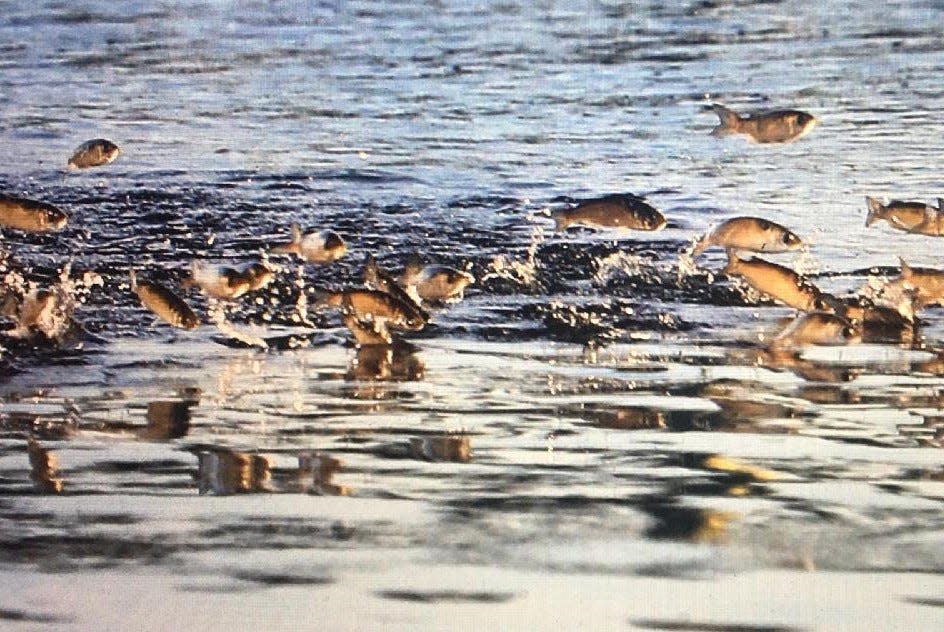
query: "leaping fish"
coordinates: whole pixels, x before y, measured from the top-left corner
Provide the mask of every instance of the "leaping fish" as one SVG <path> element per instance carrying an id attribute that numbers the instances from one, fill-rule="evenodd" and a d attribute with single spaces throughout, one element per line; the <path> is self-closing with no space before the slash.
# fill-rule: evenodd
<path id="1" fill-rule="evenodd" d="M 69 169 L 82 169 L 106 165 L 112 162 L 120 155 L 121 151 L 119 147 L 114 143 L 106 139 L 98 138 L 83 142 L 75 151 L 68 161 L 67 165 Z"/>
<path id="2" fill-rule="evenodd" d="M 602 228 L 628 230 L 657 231 L 666 225 L 666 219 L 663 214 L 639 197 L 631 194 L 614 194 L 598 198 L 582 201 L 572 208 L 553 211 L 550 215 L 555 222 L 555 230 L 561 232 L 573 225 L 579 225 L 595 228 Z"/>
<path id="3" fill-rule="evenodd" d="M 884 220 L 893 228 L 910 233 L 932 236 L 944 236 L 944 200 L 937 199 L 938 208 L 925 203 L 893 200 L 886 205 L 875 198 L 866 196 L 868 211 L 865 226 L 869 227 L 878 222 Z"/>
<path id="4" fill-rule="evenodd" d="M 319 232 L 303 235 L 300 227 L 296 224 L 292 224 L 291 228 L 292 234 L 292 241 L 288 243 L 277 246 L 272 249 L 272 253 L 283 254 L 293 254 L 308 263 L 323 265 L 329 264 L 343 257 L 347 251 L 346 245 L 342 238 L 336 232 L 329 230 L 323 230 Z"/>
<path id="5" fill-rule="evenodd" d="M 172 291 L 159 284 L 149 281 L 137 280 L 136 273 L 132 268 L 130 272 L 131 289 L 138 297 L 142 304 L 170 325 L 187 330 L 196 329 L 200 324 L 200 320 L 187 303 Z"/>
<path id="6" fill-rule="evenodd" d="M 712 104 L 711 109 L 719 116 L 720 124 L 712 130 L 711 135 L 717 137 L 723 137 L 735 134 L 742 134 L 759 143 L 787 143 L 795 141 L 809 134 L 818 123 L 815 117 L 805 112 L 794 110 L 778 110 L 742 116 L 733 110 L 719 104 Z"/>
<path id="7" fill-rule="evenodd" d="M 52 204 L 8 195 L 0 193 L 0 225 L 31 233 L 41 233 L 58 231 L 64 228 L 69 220 L 66 214 Z"/>
<path id="8" fill-rule="evenodd" d="M 743 216 L 728 219 L 703 236 L 696 244 L 692 252 L 692 258 L 699 256 L 703 251 L 712 246 L 721 246 L 729 251 L 745 250 L 754 252 L 779 253 L 797 250 L 803 246 L 803 241 L 795 234 L 783 226 L 762 218 Z"/>

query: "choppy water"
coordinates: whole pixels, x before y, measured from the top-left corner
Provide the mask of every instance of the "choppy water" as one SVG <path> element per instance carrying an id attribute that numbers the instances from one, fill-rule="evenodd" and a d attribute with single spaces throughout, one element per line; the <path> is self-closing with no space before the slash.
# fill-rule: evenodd
<path id="1" fill-rule="evenodd" d="M 6 283 L 46 285 L 66 276 L 82 331 L 51 347 L 5 338 L 0 363 L 0 620 L 11 627 L 260 628 L 434 628 L 752 630 L 939 628 L 944 617 L 944 452 L 944 321 L 938 308 L 924 311 L 916 338 L 772 354 L 762 345 L 794 312 L 751 299 L 718 274 L 725 255 L 710 250 L 695 272 L 679 270 L 679 254 L 712 223 L 736 214 L 762 215 L 788 226 L 812 244 L 807 252 L 776 257 L 841 296 L 896 273 L 900 254 L 916 265 L 936 265 L 939 241 L 865 224 L 864 196 L 932 200 L 939 196 L 944 8 L 934 3 L 697 2 L 691 3 L 17 2 L 5 3 L 0 23 L 0 191 L 54 202 L 72 217 L 65 232 L 40 236 L 3 231 Z M 308 309 L 317 290 L 356 284 L 368 253 L 396 270 L 415 252 L 476 274 L 465 301 L 435 312 L 434 325 L 409 338 L 416 351 L 355 352 L 336 316 Z M 145 312 L 127 286 L 130 265 L 174 284 L 194 261 L 246 263 L 289 236 L 290 223 L 341 232 L 351 253 L 330 268 L 304 267 L 281 257 L 279 282 L 224 309 L 227 325 L 175 333 Z M 617 190 L 643 194 L 669 218 L 669 228 L 654 234 L 554 233 L 545 211 L 575 199 Z M 791 106 L 817 115 L 821 126 L 795 145 L 765 146 L 707 136 L 717 118 L 702 107 L 715 100 L 739 109 Z M 80 141 L 112 138 L 125 153 L 103 169 L 66 174 L 65 162 Z M 231 331 L 270 341 L 269 351 L 236 348 Z M 216 308 L 195 292 L 187 296 L 203 316 Z"/>

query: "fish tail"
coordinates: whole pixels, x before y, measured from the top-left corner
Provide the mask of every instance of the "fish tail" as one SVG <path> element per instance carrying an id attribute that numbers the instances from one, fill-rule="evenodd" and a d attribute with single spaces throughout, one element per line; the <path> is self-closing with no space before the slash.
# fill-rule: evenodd
<path id="1" fill-rule="evenodd" d="M 333 292 L 322 290 L 318 290 L 314 292 L 312 302 L 314 307 L 342 307 L 344 300 L 344 292 Z"/>
<path id="2" fill-rule="evenodd" d="M 555 223 L 555 232 L 561 232 L 567 229 L 570 224 L 565 212 L 560 210 L 555 210 L 550 213 L 550 217 Z"/>
<path id="3" fill-rule="evenodd" d="M 738 114 L 732 110 L 719 104 L 712 104 L 711 109 L 719 116 L 720 124 L 713 129 L 710 134 L 715 137 L 722 137 L 737 133 L 739 128 L 740 118 Z"/>
<path id="4" fill-rule="evenodd" d="M 367 258 L 364 269 L 363 278 L 364 283 L 371 285 L 378 285 L 380 278 L 378 265 L 373 255 L 371 253 Z"/>
<path id="5" fill-rule="evenodd" d="M 884 213 L 885 209 L 884 205 L 875 198 L 866 195 L 866 199 L 868 207 L 868 214 L 864 225 L 867 227 L 884 218 Z"/>
<path id="6" fill-rule="evenodd" d="M 699 239 L 694 246 L 691 255 L 692 259 L 696 258 L 703 252 L 711 245 L 710 238 L 710 233 L 707 233 Z"/>
<path id="7" fill-rule="evenodd" d="M 733 275 L 738 273 L 741 261 L 733 249 L 729 249 L 727 252 L 728 257 L 728 261 L 722 270 L 722 273 L 726 275 Z"/>

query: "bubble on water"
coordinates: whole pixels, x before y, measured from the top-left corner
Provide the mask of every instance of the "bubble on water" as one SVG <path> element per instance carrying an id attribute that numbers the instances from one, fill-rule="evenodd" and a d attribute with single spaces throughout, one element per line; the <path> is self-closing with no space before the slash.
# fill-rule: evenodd
<path id="1" fill-rule="evenodd" d="M 621 251 L 617 251 L 596 260 L 596 270 L 593 276 L 593 281 L 599 285 L 605 285 L 615 277 L 621 274 L 627 276 L 633 277 L 638 276 L 643 273 L 643 263 L 651 263 L 638 255 Z"/>
<path id="2" fill-rule="evenodd" d="M 817 274 L 822 270 L 819 261 L 813 255 L 808 245 L 804 245 L 799 251 L 793 263 L 793 268 L 796 273 L 802 276 L 809 276 Z"/>

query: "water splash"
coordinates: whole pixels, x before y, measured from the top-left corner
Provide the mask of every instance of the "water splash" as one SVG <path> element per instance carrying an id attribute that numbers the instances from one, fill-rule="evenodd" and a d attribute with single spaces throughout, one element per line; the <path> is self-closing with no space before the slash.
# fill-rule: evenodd
<path id="1" fill-rule="evenodd" d="M 250 346 L 258 347 L 262 349 L 268 349 L 268 344 L 264 339 L 253 334 L 247 331 L 242 331 L 234 327 L 227 318 L 225 302 L 210 298 L 208 301 L 208 318 L 217 328 L 222 333 L 226 336 Z"/>
<path id="2" fill-rule="evenodd" d="M 538 267 L 537 252 L 539 248 L 546 240 L 544 227 L 540 225 L 533 225 L 531 232 L 531 240 L 525 252 L 524 260 L 516 260 L 504 255 L 496 255 L 489 265 L 488 272 L 480 279 L 483 284 L 492 279 L 502 279 L 510 281 L 524 287 L 532 287 L 536 284 Z"/>

